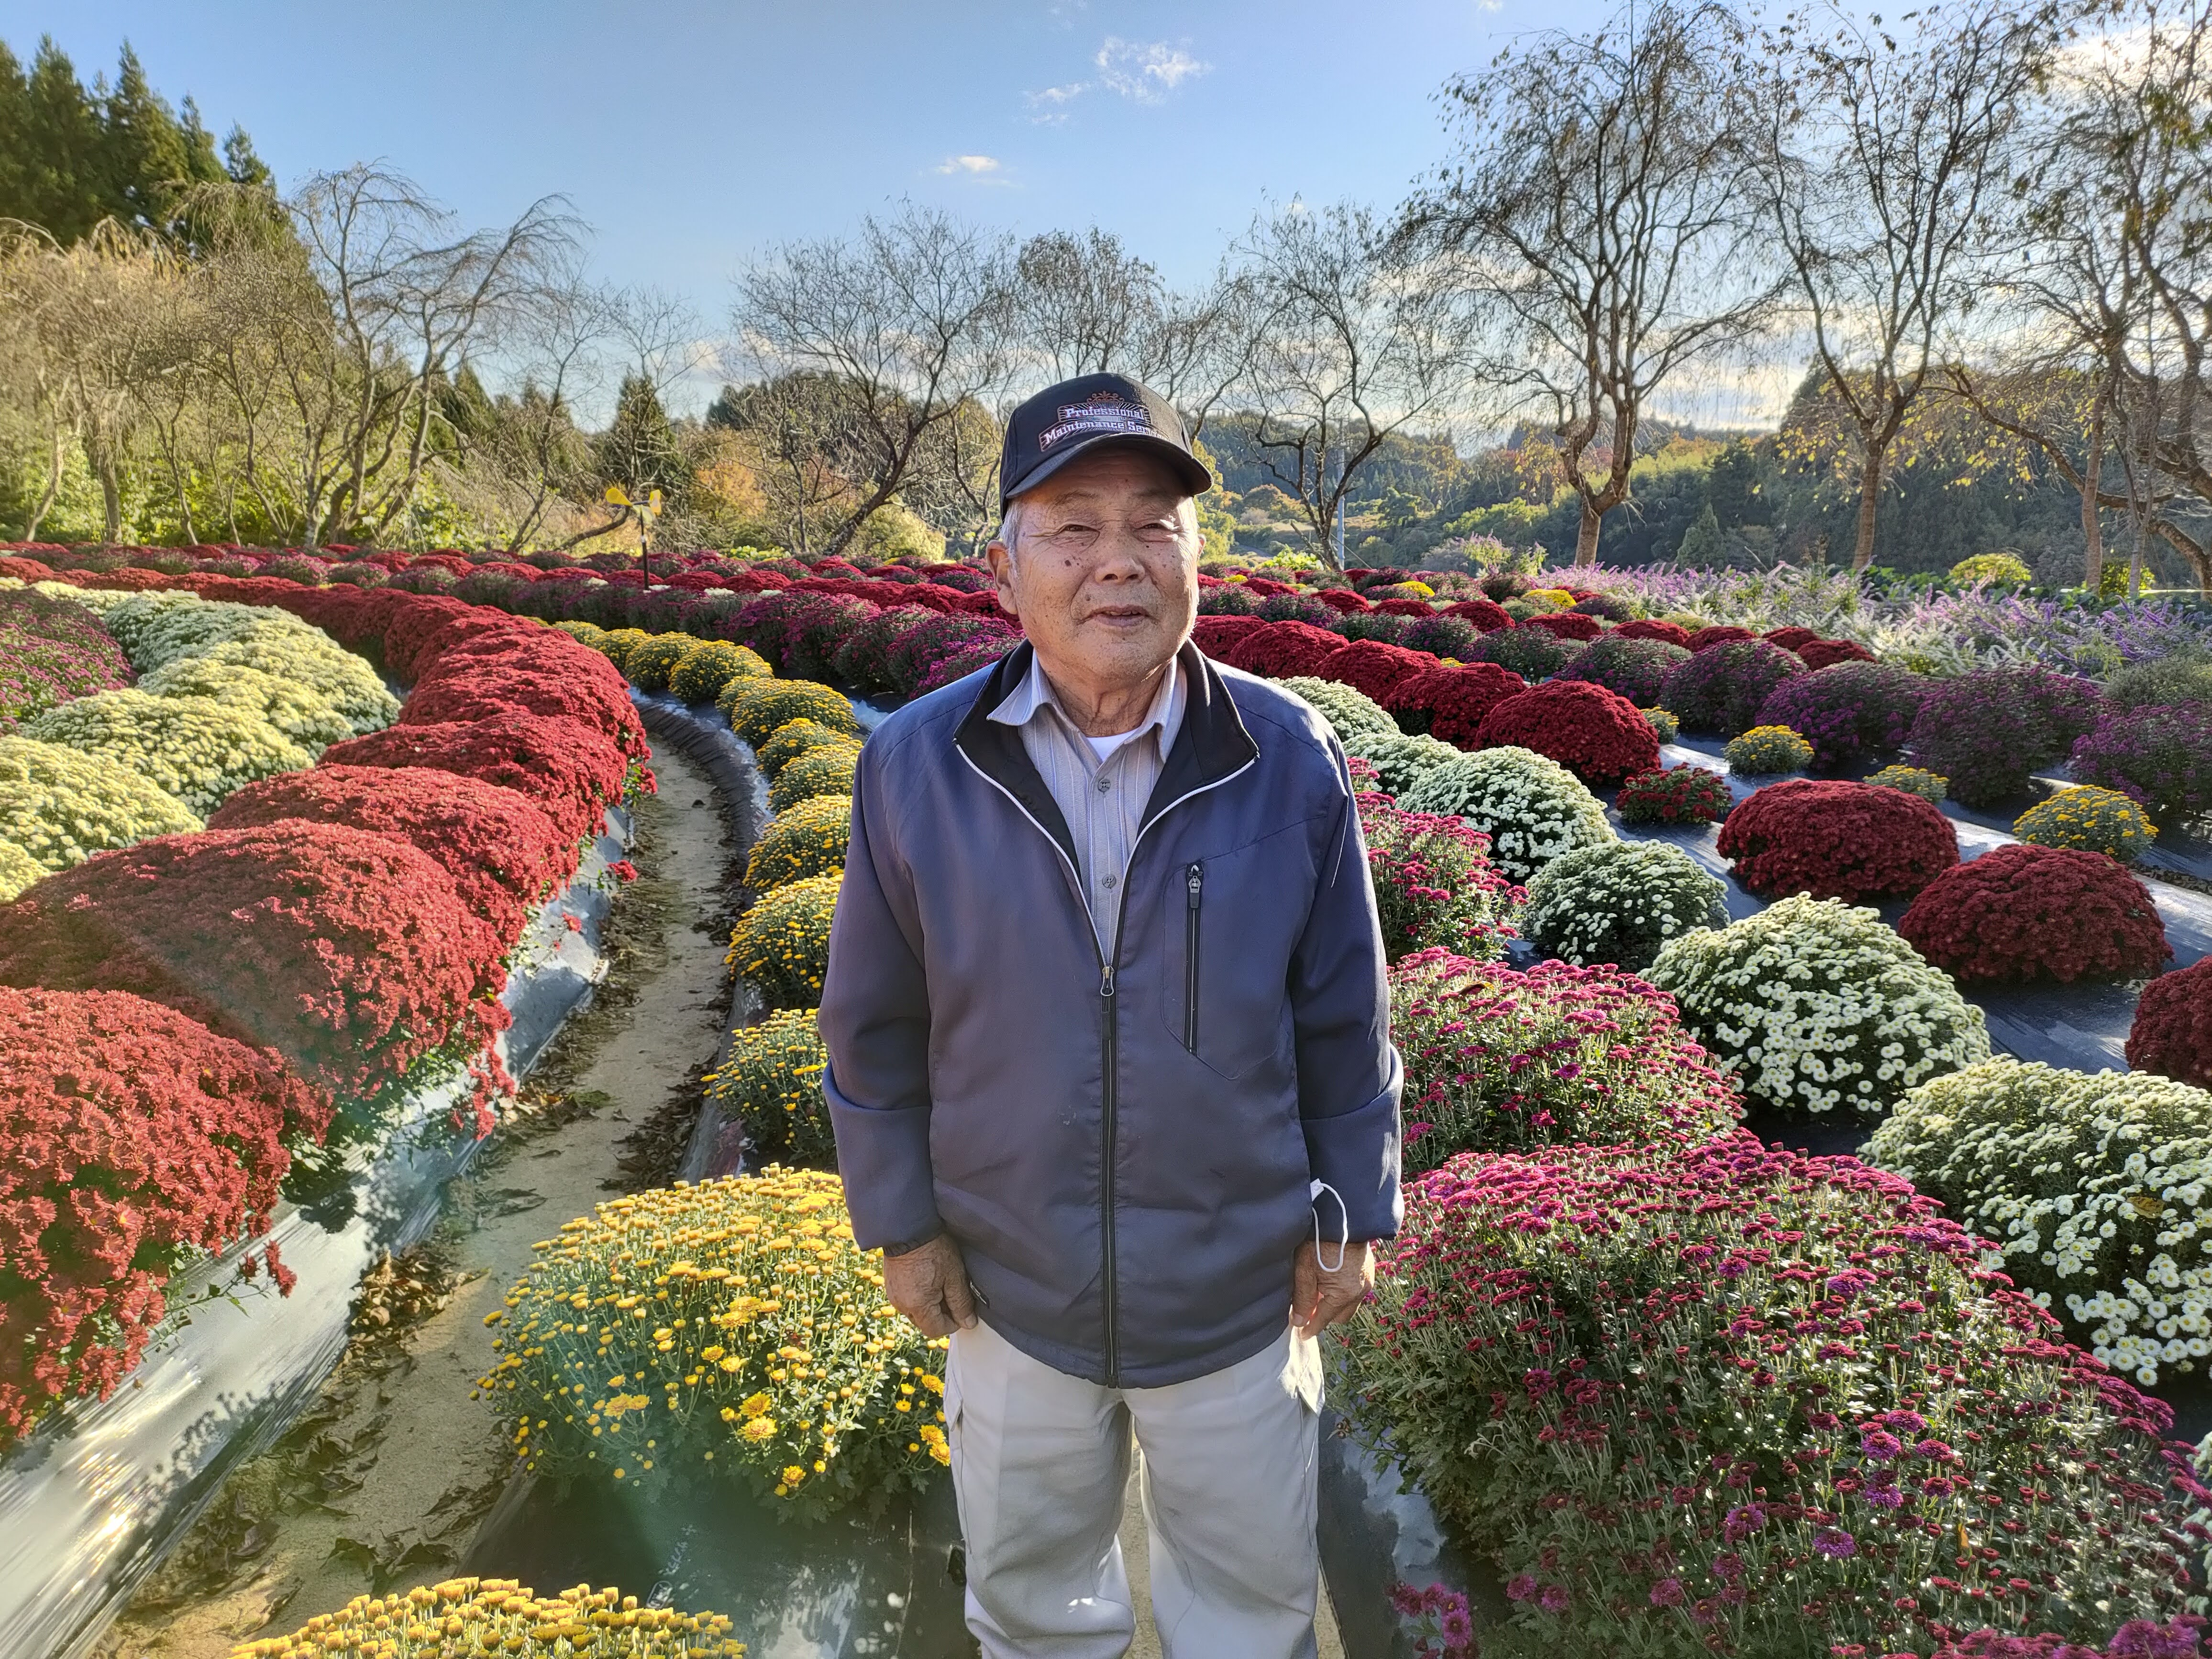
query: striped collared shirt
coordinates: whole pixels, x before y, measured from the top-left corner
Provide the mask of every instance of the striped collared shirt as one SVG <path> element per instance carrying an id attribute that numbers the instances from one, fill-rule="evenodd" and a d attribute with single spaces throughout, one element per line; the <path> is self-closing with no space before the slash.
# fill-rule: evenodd
<path id="1" fill-rule="evenodd" d="M 1187 696 L 1181 664 L 1173 663 L 1143 720 L 1103 762 L 1066 713 L 1035 656 L 1028 676 L 988 717 L 994 721 L 1018 727 L 1026 752 L 1060 811 L 1073 839 L 1078 868 L 1101 953 L 1112 959 L 1122 882 L 1148 800 L 1183 720 Z"/>

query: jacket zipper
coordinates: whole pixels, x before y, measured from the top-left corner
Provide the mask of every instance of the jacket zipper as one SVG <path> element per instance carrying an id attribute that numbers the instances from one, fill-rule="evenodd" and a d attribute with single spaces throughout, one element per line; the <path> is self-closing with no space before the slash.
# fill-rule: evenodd
<path id="1" fill-rule="evenodd" d="M 1200 910 L 1202 887 L 1202 864 L 1193 861 L 1185 871 L 1187 898 L 1186 932 L 1186 1008 L 1184 1042 L 1187 1051 L 1195 1056 L 1198 1035 L 1199 1009 Z"/>
<path id="2" fill-rule="evenodd" d="M 1120 1388 L 1115 1205 L 1118 1085 L 1118 1012 L 1115 981 L 1127 899 L 1127 874 L 1146 835 L 1179 805 L 1235 780 L 1257 763 L 1249 759 L 1234 772 L 1175 799 L 1140 826 L 1124 865 L 1116 908 L 1112 958 L 1097 944 L 1095 924 L 1088 927 L 1101 972 L 1099 990 L 1103 1010 L 1102 1108 L 1103 1150 L 1101 1189 L 1102 1251 L 1106 1387 Z M 1013 794 L 960 750 L 963 763 L 1008 799 L 1059 854 L 1089 923 L 1091 916 L 1079 875 L 1067 854 Z"/>

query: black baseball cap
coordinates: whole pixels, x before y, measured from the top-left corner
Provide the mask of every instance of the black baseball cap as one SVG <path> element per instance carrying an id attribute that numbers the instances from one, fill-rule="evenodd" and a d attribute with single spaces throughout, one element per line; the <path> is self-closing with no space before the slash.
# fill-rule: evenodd
<path id="1" fill-rule="evenodd" d="M 1151 450 L 1167 460 L 1194 496 L 1213 488 L 1211 471 L 1194 455 L 1180 415 L 1167 399 L 1127 376 L 1101 372 L 1052 385 L 1019 405 L 1007 422 L 1002 457 L 1000 494 L 1002 514 L 1007 503 L 1082 454 L 1109 445 Z"/>

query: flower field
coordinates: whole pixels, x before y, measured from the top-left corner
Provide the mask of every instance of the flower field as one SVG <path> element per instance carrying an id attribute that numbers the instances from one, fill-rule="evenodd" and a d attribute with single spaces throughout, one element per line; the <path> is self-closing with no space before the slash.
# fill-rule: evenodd
<path id="1" fill-rule="evenodd" d="M 2209 1505 L 2165 1401 L 2212 1362 L 2205 1138 L 2212 1135 L 2212 905 L 2158 877 L 2187 866 L 2212 790 L 2208 623 L 2176 606 L 2064 607 L 1996 595 L 1886 595 L 1809 573 L 1575 572 L 1589 587 L 1357 570 L 1349 580 L 1213 562 L 1200 574 L 1199 646 L 1226 665 L 1287 682 L 1344 741 L 1390 956 L 1395 1035 L 1407 1061 L 1407 1225 L 1335 1361 L 1340 1405 L 1407 1472 L 1506 1594 L 1506 1626 L 1475 1632 L 1445 1592 L 1403 1598 L 1454 1652 L 1833 1655 L 2198 1653 Z M 487 1395 L 525 1466 L 567 1480 L 739 1487 L 801 1521 L 910 1492 L 945 1461 L 937 1352 L 884 1313 L 876 1268 L 842 1232 L 814 1029 L 862 723 L 854 708 L 923 695 L 994 661 L 1020 637 L 975 568 L 672 556 L 653 586 L 614 562 L 369 553 L 377 586 L 78 565 L 59 549 L 17 549 L 0 567 L 21 714 L 0 742 L 0 835 L 41 872 L 0 916 L 0 987 L 89 1054 L 112 1054 L 129 1019 L 220 1058 L 202 1094 L 104 1085 L 98 1110 L 166 1126 L 153 1139 L 258 1149 L 221 1193 L 149 1210 L 132 1272 L 95 1288 L 128 1321 L 119 1343 L 77 1315 L 79 1361 L 21 1373 L 20 1423 L 118 1380 L 159 1317 L 161 1265 L 252 1233 L 292 1156 L 427 1066 L 475 1066 L 492 1109 L 498 977 L 526 906 L 567 877 L 599 814 L 644 781 L 630 688 L 682 702 L 750 744 L 769 790 L 728 960 L 763 1008 L 705 1078 L 705 1104 L 780 1166 L 615 1202 L 562 1228 L 510 1295 Z M 2087 1034 L 2065 1067 L 2005 1053 L 2027 1006 Z M 1814 1157 L 1759 1139 L 1844 1124 L 1863 1156 Z M 103 1176 L 164 1192 L 172 1163 L 142 1152 Z M 90 1183 L 61 1167 L 22 1178 L 52 1205 Z M 40 1303 L 21 1278 L 0 1279 L 8 1316 Z"/>

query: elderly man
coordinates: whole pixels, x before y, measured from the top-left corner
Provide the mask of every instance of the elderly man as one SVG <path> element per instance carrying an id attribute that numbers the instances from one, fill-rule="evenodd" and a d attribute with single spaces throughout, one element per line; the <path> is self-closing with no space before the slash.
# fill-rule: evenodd
<path id="1" fill-rule="evenodd" d="M 857 1241 L 883 1249 L 889 1298 L 926 1334 L 951 1336 L 945 1397 L 953 1477 L 967 1545 L 967 1621 L 989 1658 L 1113 1659 L 1130 1645 L 1135 1620 L 1117 1540 L 1133 1431 L 1141 1452 L 1155 1620 L 1168 1659 L 1291 1659 L 1316 1653 L 1318 1332 L 1354 1309 L 1371 1279 L 1369 1243 L 1397 1228 L 1400 1066 L 1389 1042 L 1380 932 L 1344 757 L 1313 708 L 1267 682 L 1216 665 L 1192 646 L 1199 538 L 1193 497 L 1212 485 L 1171 405 L 1133 380 L 1100 374 L 1054 386 L 1015 410 L 1005 440 L 1001 532 L 988 550 L 1000 600 L 1028 635 L 1010 656 L 896 713 L 864 748 L 820 1018 L 830 1062 L 823 1079 Z"/>

